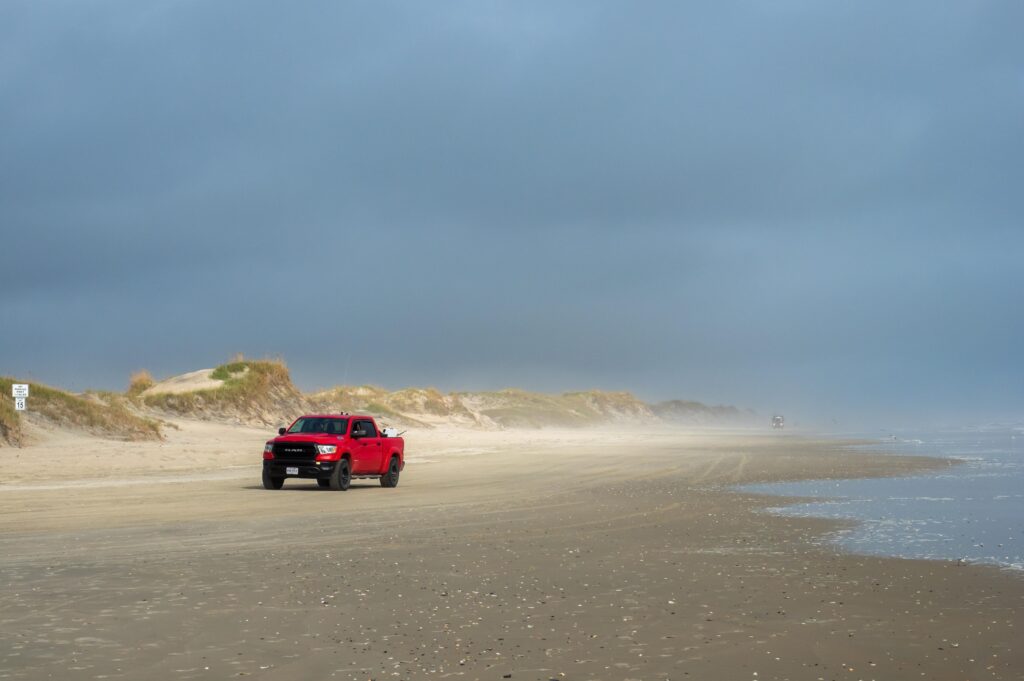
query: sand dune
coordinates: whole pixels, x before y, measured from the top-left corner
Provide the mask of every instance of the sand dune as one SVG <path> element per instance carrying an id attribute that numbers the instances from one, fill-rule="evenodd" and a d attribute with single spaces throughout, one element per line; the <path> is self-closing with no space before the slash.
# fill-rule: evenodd
<path id="1" fill-rule="evenodd" d="M 216 379 L 211 376 L 215 368 L 210 368 L 189 372 L 181 375 L 168 378 L 158 382 L 146 389 L 141 393 L 143 397 L 151 395 L 188 393 L 197 391 L 218 389 L 224 385 L 224 380 Z"/>
<path id="2" fill-rule="evenodd" d="M 373 386 L 343 386 L 304 394 L 293 383 L 284 362 L 239 359 L 211 369 L 202 369 L 154 382 L 147 372 L 138 372 L 127 392 L 89 391 L 81 395 L 37 385 L 49 401 L 33 400 L 28 419 L 55 427 L 84 429 L 96 435 L 131 440 L 157 438 L 167 433 L 161 425 L 180 417 L 236 425 L 265 426 L 285 425 L 304 412 L 367 412 L 392 426 L 422 428 L 467 428 L 487 430 L 603 426 L 626 422 L 655 427 L 668 424 L 709 425 L 738 425 L 751 423 L 755 414 L 729 406 L 708 406 L 696 401 L 673 400 L 652 405 L 629 393 L 594 390 L 549 394 L 513 389 L 495 391 L 443 393 L 433 388 L 406 388 L 395 391 Z M 0 444 L 22 444 L 21 416 L 14 412 L 11 397 L 0 395 Z M 0 378 L 0 389 L 14 381 L 10 378 Z"/>

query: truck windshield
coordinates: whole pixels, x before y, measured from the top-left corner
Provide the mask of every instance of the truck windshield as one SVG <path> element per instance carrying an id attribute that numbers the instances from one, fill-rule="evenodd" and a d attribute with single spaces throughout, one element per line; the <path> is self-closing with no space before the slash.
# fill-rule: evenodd
<path id="1" fill-rule="evenodd" d="M 331 418 L 300 418 L 289 428 L 288 433 L 321 433 L 337 435 L 342 435 L 346 432 L 347 419 Z"/>

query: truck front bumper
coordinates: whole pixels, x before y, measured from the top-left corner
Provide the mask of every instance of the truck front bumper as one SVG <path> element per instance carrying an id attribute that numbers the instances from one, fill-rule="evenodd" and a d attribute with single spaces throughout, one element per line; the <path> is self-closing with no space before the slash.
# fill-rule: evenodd
<path id="1" fill-rule="evenodd" d="M 276 460 L 264 460 L 263 465 L 264 471 L 271 477 L 279 478 L 292 477 L 314 479 L 329 479 L 338 463 L 339 462 L 292 462 Z"/>

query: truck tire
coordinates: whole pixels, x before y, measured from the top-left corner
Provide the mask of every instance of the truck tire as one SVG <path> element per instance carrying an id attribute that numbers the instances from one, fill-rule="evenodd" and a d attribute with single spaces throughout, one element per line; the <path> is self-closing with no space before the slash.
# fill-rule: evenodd
<path id="1" fill-rule="evenodd" d="M 390 460 L 388 470 L 385 474 L 380 477 L 380 486 L 387 488 L 393 488 L 398 486 L 400 473 L 400 466 L 398 457 L 393 456 Z"/>
<path id="2" fill-rule="evenodd" d="M 262 476 L 263 487 L 268 490 L 279 490 L 283 487 L 284 481 L 284 477 L 278 477 L 272 476 L 264 469 Z"/>
<path id="3" fill-rule="evenodd" d="M 348 459 L 341 459 L 333 471 L 329 480 L 329 489 L 343 491 L 348 489 L 351 481 L 351 471 Z"/>

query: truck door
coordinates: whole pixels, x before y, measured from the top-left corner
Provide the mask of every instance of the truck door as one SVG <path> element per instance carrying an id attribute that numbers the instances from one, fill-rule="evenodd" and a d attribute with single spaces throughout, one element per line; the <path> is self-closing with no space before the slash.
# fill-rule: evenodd
<path id="1" fill-rule="evenodd" d="M 360 474 L 375 474 L 381 471 L 383 451 L 382 442 L 373 422 L 369 420 L 358 420 L 353 422 L 352 431 L 354 440 L 353 453 L 353 473 Z M 355 434 L 360 431 L 363 435 L 355 439 Z"/>

